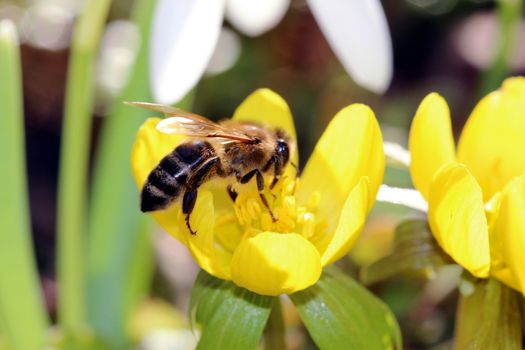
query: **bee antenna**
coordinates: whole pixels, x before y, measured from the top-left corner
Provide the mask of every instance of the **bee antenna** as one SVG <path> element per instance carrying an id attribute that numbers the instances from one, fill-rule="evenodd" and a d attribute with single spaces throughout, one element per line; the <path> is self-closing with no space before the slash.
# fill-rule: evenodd
<path id="1" fill-rule="evenodd" d="M 300 176 L 300 171 L 298 167 L 298 165 L 291 161 L 290 160 L 290 164 L 296 171 L 296 177 Z"/>

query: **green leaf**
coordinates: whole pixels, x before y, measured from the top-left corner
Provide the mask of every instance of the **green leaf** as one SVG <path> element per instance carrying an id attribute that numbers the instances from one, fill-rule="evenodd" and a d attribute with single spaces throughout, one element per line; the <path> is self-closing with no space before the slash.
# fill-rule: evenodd
<path id="1" fill-rule="evenodd" d="M 458 306 L 456 323 L 455 348 L 465 350 L 499 349 L 504 350 L 521 350 L 521 319 L 519 302 L 521 298 L 520 294 L 495 279 L 490 279 L 473 281 L 474 287 L 473 293 L 467 296 L 461 294 Z"/>
<path id="2" fill-rule="evenodd" d="M 241 349 L 245 350 L 256 349 L 271 311 L 274 297 L 259 295 L 237 286 L 231 282 L 218 279 L 201 270 L 194 284 L 191 295 L 190 310 L 195 316 L 196 322 L 202 325 L 202 333 L 197 348 L 209 350 L 218 349 Z"/>
<path id="3" fill-rule="evenodd" d="M 122 101 L 131 100 L 149 101 L 151 97 L 148 81 L 148 39 L 153 10 L 156 2 L 151 0 L 136 0 L 133 7 L 133 18 L 141 33 L 141 44 L 130 79 L 121 96 L 115 99 L 105 120 L 101 132 L 99 147 L 95 159 L 89 223 L 88 276 L 88 318 L 92 326 L 116 348 L 125 346 L 125 329 L 127 320 L 134 309 L 138 301 L 148 293 L 153 269 L 153 259 L 149 231 L 151 221 L 139 211 L 139 194 L 131 174 L 130 157 L 133 141 L 140 125 L 151 113 L 124 105 Z"/>
<path id="4" fill-rule="evenodd" d="M 328 267 L 324 272 L 320 280 L 313 286 L 305 290 L 290 295 L 291 300 L 295 304 L 306 327 L 318 347 L 323 350 L 350 350 L 401 349 L 401 336 L 399 327 L 394 316 L 387 306 L 357 282 L 334 267 Z"/>
<path id="5" fill-rule="evenodd" d="M 87 0 L 76 23 L 73 34 L 66 87 L 64 113 L 60 153 L 60 162 L 58 186 L 57 223 L 57 274 L 59 294 L 58 303 L 58 321 L 63 328 L 73 331 L 84 327 L 86 323 L 86 273 L 85 268 L 87 224 L 86 216 L 87 211 L 88 166 L 89 160 L 94 87 L 95 67 L 99 43 L 111 2 L 110 0 Z"/>
<path id="6" fill-rule="evenodd" d="M 142 214 L 139 209 L 140 197 L 131 173 L 130 157 L 132 147 L 137 131 L 146 118 L 152 116 L 152 112 L 124 105 L 123 101 L 151 101 L 148 70 L 149 34 L 156 0 L 135 0 L 132 11 L 132 18 L 140 30 L 141 42 L 130 79 L 121 95 L 112 103 L 109 114 L 104 120 L 98 150 L 95 159 L 89 223 L 88 290 L 88 318 L 92 326 L 115 347 L 126 347 L 126 327 L 128 319 L 135 309 L 138 302 L 149 293 L 154 267 L 151 237 L 151 221 L 148 215 Z M 191 94 L 177 105 L 188 110 L 193 98 Z"/>
<path id="7" fill-rule="evenodd" d="M 403 273 L 418 276 L 430 277 L 434 275 L 437 268 L 446 264 L 452 263 L 452 260 L 444 253 L 435 240 L 425 220 L 408 220 L 401 223 L 396 227 L 394 240 L 391 254 L 362 269 L 360 276 L 360 280 L 367 285 L 379 282 Z"/>
<path id="8" fill-rule="evenodd" d="M 32 246 L 26 175 L 23 116 L 22 107 L 21 71 L 18 41 L 14 24 L 7 20 L 1 20 L 0 25 L 0 170 L 2 178 L 0 182 L 0 325 L 7 344 L 11 349 L 30 350 L 40 349 L 48 325 L 48 321 L 38 281 Z"/>

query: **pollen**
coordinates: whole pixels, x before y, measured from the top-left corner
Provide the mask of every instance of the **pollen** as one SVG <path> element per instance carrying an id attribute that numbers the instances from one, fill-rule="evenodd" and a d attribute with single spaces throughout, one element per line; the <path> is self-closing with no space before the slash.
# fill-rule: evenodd
<path id="1" fill-rule="evenodd" d="M 263 193 L 269 204 L 269 208 L 266 208 L 259 193 L 254 190 L 252 191 L 239 193 L 234 204 L 234 212 L 239 224 L 245 233 L 244 236 L 248 235 L 253 236 L 255 232 L 261 232 L 268 231 L 284 233 L 289 233 L 294 232 L 300 234 L 308 239 L 314 237 L 321 226 L 318 213 L 318 207 L 321 200 L 321 194 L 317 192 L 312 193 L 310 197 L 304 204 L 300 205 L 297 201 L 295 194 L 300 180 L 285 176 L 273 190 L 266 189 Z"/>

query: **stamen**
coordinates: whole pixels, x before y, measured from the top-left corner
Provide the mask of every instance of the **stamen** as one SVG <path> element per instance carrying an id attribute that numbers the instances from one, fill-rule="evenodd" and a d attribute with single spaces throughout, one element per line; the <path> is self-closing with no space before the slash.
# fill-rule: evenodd
<path id="1" fill-rule="evenodd" d="M 249 213 L 248 210 L 248 203 L 241 208 L 241 215 L 242 215 L 244 220 L 245 220 L 246 225 L 250 225 L 251 221 L 252 223 L 252 218 Z"/>
<path id="2" fill-rule="evenodd" d="M 316 214 L 322 195 L 318 192 L 313 192 L 305 206 L 299 206 L 295 196 L 295 192 L 297 188 L 298 180 L 290 177 L 283 177 L 277 187 L 271 191 L 274 196 L 274 200 L 270 201 L 270 207 L 276 218 L 275 222 L 269 213 L 262 205 L 259 193 L 255 191 L 243 192 L 239 193 L 234 205 L 236 216 L 240 225 L 244 226 L 245 236 L 249 233 L 254 235 L 254 232 L 270 231 L 283 233 L 294 232 L 298 233 L 309 239 L 315 236 L 320 226 L 319 219 Z"/>
<path id="3" fill-rule="evenodd" d="M 306 205 L 306 209 L 309 211 L 313 211 L 317 209 L 320 203 L 321 199 L 321 194 L 317 191 L 316 191 L 312 193 Z"/>
<path id="4" fill-rule="evenodd" d="M 234 208 L 235 214 L 238 220 L 240 225 L 243 226 L 245 225 L 245 222 L 241 212 L 241 206 L 238 205 L 234 205 Z"/>
<path id="5" fill-rule="evenodd" d="M 261 216 L 261 225 L 262 231 L 271 231 L 273 222 L 271 217 L 269 213 L 265 212 L 263 212 Z"/>
<path id="6" fill-rule="evenodd" d="M 303 220 L 303 226 L 302 235 L 306 238 L 311 238 L 315 232 L 316 219 L 316 215 L 312 213 L 308 212 L 304 215 L 302 222 Z"/>
<path id="7" fill-rule="evenodd" d="M 280 206 L 278 213 L 278 220 L 274 223 L 274 227 L 279 231 L 277 232 L 293 232 L 295 228 L 296 224 L 296 223 L 295 219 L 285 214 L 285 208 L 281 207 Z"/>
<path id="8" fill-rule="evenodd" d="M 229 222 L 233 222 L 236 218 L 236 216 L 232 214 L 222 214 L 224 215 L 219 215 L 216 220 L 216 226 L 224 225 L 225 224 Z"/>
<path id="9" fill-rule="evenodd" d="M 250 198 L 247 203 L 246 205 L 246 209 L 247 213 L 250 217 L 251 220 L 255 220 L 258 218 L 261 211 L 261 208 L 258 202 L 255 198 Z"/>
<path id="10" fill-rule="evenodd" d="M 293 195 L 295 194 L 296 186 L 297 188 L 298 179 L 294 179 L 287 177 L 285 177 L 283 183 L 283 195 Z"/>
<path id="11" fill-rule="evenodd" d="M 283 205 L 283 211 L 285 215 L 290 217 L 294 219 L 296 218 L 296 201 L 295 197 L 291 196 L 288 196 L 284 197 L 282 205 Z"/>
<path id="12" fill-rule="evenodd" d="M 298 207 L 296 213 L 297 217 L 297 221 L 300 225 L 301 224 L 304 222 L 304 217 L 307 212 L 305 207 Z"/>

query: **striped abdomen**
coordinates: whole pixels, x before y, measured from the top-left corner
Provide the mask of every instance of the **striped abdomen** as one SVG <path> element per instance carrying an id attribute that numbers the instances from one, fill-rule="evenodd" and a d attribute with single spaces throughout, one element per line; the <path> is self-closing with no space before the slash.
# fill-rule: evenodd
<path id="1" fill-rule="evenodd" d="M 215 155 L 214 149 L 208 142 L 200 141 L 194 141 L 179 145 L 169 154 L 162 159 L 149 175 L 143 187 L 141 195 L 141 211 L 146 212 L 163 209 L 167 207 L 183 193 L 186 187 L 188 179 L 195 170 L 204 162 Z"/>

